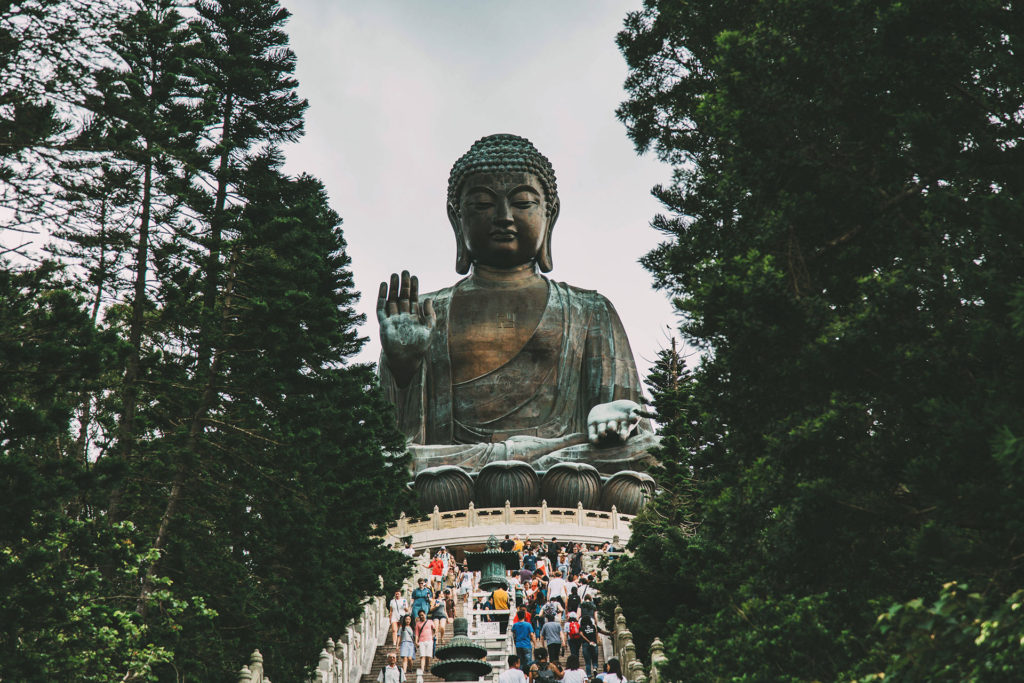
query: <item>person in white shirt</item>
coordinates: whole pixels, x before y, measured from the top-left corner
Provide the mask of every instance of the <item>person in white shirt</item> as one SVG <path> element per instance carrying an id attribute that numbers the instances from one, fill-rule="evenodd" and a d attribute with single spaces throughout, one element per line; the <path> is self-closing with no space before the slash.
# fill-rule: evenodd
<path id="1" fill-rule="evenodd" d="M 586 679 L 586 675 L 584 671 L 579 668 L 579 657 L 575 655 L 570 655 L 566 661 L 566 666 L 561 679 L 562 683 L 585 683 Z"/>
<path id="2" fill-rule="evenodd" d="M 411 542 L 406 541 L 405 546 L 402 550 L 402 554 L 408 557 L 412 557 L 415 555 L 415 551 L 412 547 Z"/>
<path id="3" fill-rule="evenodd" d="M 408 603 L 402 595 L 400 591 L 396 591 L 393 598 L 389 603 L 389 607 L 391 626 L 394 647 L 398 649 L 399 643 L 399 625 L 403 616 L 409 612 L 409 608 Z"/>
<path id="4" fill-rule="evenodd" d="M 548 599 L 558 601 L 564 607 L 566 603 L 566 599 L 568 594 L 565 587 L 566 583 L 560 571 L 555 571 L 553 577 L 549 582 L 548 589 Z"/>
<path id="5" fill-rule="evenodd" d="M 389 653 L 387 657 L 387 666 L 382 668 L 377 678 L 378 683 L 404 683 L 405 679 L 405 673 L 401 668 L 397 666 L 397 657 L 395 653 Z"/>
<path id="6" fill-rule="evenodd" d="M 439 553 L 443 563 L 443 571 L 442 575 L 447 577 L 450 568 L 452 558 L 451 554 L 447 551 L 446 546 L 442 546 Z"/>
<path id="7" fill-rule="evenodd" d="M 607 670 L 603 677 L 600 677 L 603 683 L 624 683 L 624 679 L 622 675 L 619 659 L 613 658 L 608 660 L 605 667 Z"/>
<path id="8" fill-rule="evenodd" d="M 498 676 L 498 683 L 527 683 L 526 677 L 520 668 L 520 658 L 516 655 L 508 655 L 507 661 L 508 663 L 508 668 Z"/>

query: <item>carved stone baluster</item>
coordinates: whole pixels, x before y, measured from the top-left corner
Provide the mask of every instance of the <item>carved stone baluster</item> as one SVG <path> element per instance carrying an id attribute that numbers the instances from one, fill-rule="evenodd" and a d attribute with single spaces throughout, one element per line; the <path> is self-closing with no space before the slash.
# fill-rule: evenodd
<path id="1" fill-rule="evenodd" d="M 258 649 L 255 649 L 250 657 L 249 671 L 250 669 L 252 683 L 263 683 L 264 679 L 263 670 L 263 659 L 262 655 Z"/>
<path id="2" fill-rule="evenodd" d="M 343 633 L 334 641 L 335 645 L 332 651 L 332 673 L 333 679 L 330 683 L 343 683 L 347 678 L 350 657 L 348 656 L 350 649 Z"/>
<path id="3" fill-rule="evenodd" d="M 549 518 L 547 499 L 542 500 L 541 507 L 541 517 L 540 524 L 548 524 Z"/>
<path id="4" fill-rule="evenodd" d="M 339 647 L 335 649 L 339 672 L 338 679 L 338 683 L 344 683 L 351 679 L 352 661 L 352 649 L 351 645 L 352 639 L 352 630 L 350 627 L 338 640 Z"/>
<path id="5" fill-rule="evenodd" d="M 251 683 L 251 673 L 248 666 L 243 665 L 239 671 L 237 675 L 238 683 Z"/>
<path id="6" fill-rule="evenodd" d="M 662 642 L 659 638 L 655 638 L 652 643 L 650 649 L 650 683 L 661 683 L 661 675 L 658 668 L 668 659 L 664 653 L 664 646 Z"/>
<path id="7" fill-rule="evenodd" d="M 628 640 L 624 638 L 620 660 L 622 664 L 627 670 L 632 663 L 637 661 L 635 646 L 630 631 L 625 632 L 629 636 Z"/>
<path id="8" fill-rule="evenodd" d="M 328 637 L 325 647 L 320 654 L 317 669 L 320 679 L 320 683 L 334 683 L 332 680 L 332 654 L 334 647 L 334 642 Z"/>
<path id="9" fill-rule="evenodd" d="M 585 517 L 582 502 L 578 502 L 577 505 L 576 510 L 577 526 L 583 526 Z"/>
<path id="10" fill-rule="evenodd" d="M 408 521 L 405 512 L 402 512 L 399 518 L 397 528 L 397 535 L 399 538 L 403 538 L 408 535 Z"/>

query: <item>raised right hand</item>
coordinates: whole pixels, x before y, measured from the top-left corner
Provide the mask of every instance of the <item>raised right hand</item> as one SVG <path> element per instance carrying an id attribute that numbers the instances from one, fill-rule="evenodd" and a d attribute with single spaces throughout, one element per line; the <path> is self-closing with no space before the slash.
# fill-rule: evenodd
<path id="1" fill-rule="evenodd" d="M 431 335 L 436 323 L 436 315 L 434 311 L 432 301 L 428 300 L 420 304 L 418 300 L 418 279 L 407 271 L 403 271 L 400 279 L 398 274 L 391 274 L 390 287 L 384 281 L 380 285 L 377 303 L 377 315 L 379 323 L 382 348 L 393 376 L 400 386 L 406 386 L 419 366 L 429 347 Z"/>

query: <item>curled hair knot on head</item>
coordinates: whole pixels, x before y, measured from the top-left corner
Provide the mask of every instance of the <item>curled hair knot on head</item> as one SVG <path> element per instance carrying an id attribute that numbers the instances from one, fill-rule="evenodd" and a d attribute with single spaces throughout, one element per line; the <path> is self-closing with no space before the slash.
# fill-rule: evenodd
<path id="1" fill-rule="evenodd" d="M 541 183 L 545 196 L 546 211 L 549 216 L 557 211 L 558 204 L 557 185 L 554 171 L 550 162 L 528 139 L 510 134 L 493 134 L 477 140 L 466 153 L 455 162 L 450 173 L 448 187 L 448 202 L 457 212 L 461 212 L 459 197 L 465 179 L 475 173 L 525 172 L 533 173 Z"/>

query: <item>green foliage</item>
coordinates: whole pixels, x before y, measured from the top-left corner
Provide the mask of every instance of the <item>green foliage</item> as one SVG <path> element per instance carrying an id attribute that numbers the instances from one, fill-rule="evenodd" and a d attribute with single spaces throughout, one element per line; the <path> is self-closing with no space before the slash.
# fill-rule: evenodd
<path id="1" fill-rule="evenodd" d="M 1005 596 L 1024 584 L 1021 574 L 1017 459 L 1003 449 L 1004 435 L 1024 433 L 1020 319 L 1024 246 L 1020 236 L 1024 124 L 1019 115 L 1023 14 L 1015 3 L 844 2 L 837 5 L 802 1 L 701 3 L 649 1 L 628 19 L 618 41 L 630 66 L 629 100 L 618 110 L 639 150 L 651 149 L 676 168 L 673 185 L 654 189 L 669 212 L 653 221 L 668 239 L 643 260 L 659 285 L 675 296 L 686 341 L 703 353 L 687 388 L 686 421 L 667 421 L 662 486 L 693 515 L 693 538 L 679 534 L 680 515 L 644 513 L 631 542 L 662 574 L 677 577 L 681 596 L 673 606 L 650 606 L 655 617 L 635 631 L 669 639 L 673 671 L 681 678 L 832 680 L 869 656 L 875 618 L 885 604 L 928 594 L 951 577 Z M 657 579 L 638 565 L 638 588 L 614 587 L 623 605 L 652 602 L 639 593 Z"/>
<path id="2" fill-rule="evenodd" d="M 134 596 L 119 595 L 123 586 L 136 583 L 147 565 L 154 559 L 150 553 L 137 551 L 139 539 L 130 521 L 108 526 L 104 520 L 80 520 L 37 514 L 23 530 L 27 534 L 0 545 L 0 580 L 6 588 L 0 603 L 5 628 L 0 643 L 4 661 L 0 668 L 6 680 L 71 680 L 101 683 L 122 678 L 129 671 L 135 681 L 157 681 L 154 668 L 173 659 L 175 653 L 155 635 L 162 630 L 181 630 L 178 619 L 187 613 L 201 620 L 213 616 L 199 596 L 186 601 L 173 597 L 168 579 L 160 577 L 150 599 L 160 616 L 146 623 L 134 608 Z M 2 462 L 5 478 L 17 463 Z"/>
<path id="3" fill-rule="evenodd" d="M 892 606 L 878 617 L 878 630 L 884 636 L 873 653 L 882 663 L 881 670 L 858 678 L 863 683 L 880 680 L 893 681 L 1012 681 L 1017 679 L 1024 663 L 1024 620 L 1021 607 L 1024 600 L 1024 590 L 1016 591 L 1006 598 L 986 596 L 970 591 L 967 585 L 950 582 L 942 586 L 936 601 L 927 604 L 920 598 Z"/>
<path id="4" fill-rule="evenodd" d="M 169 3 L 165 0 L 134 0 L 76 14 L 77 2 L 32 1 L 20 4 L 32 21 L 0 11 L 0 110 L 10 115 L 0 127 L 0 137 L 13 142 L 0 157 L 0 181 L 12 184 L 16 210 L 51 229 L 48 251 L 62 264 L 0 273 L 0 581 L 6 589 L 0 600 L 0 676 L 5 680 L 230 680 L 256 646 L 264 652 L 268 667 L 286 679 L 304 679 L 326 637 L 341 634 L 368 594 L 397 586 L 408 569 L 403 557 L 382 547 L 379 527 L 407 505 L 405 445 L 370 367 L 349 363 L 364 343 L 340 221 L 316 178 L 284 176 L 276 143 L 298 139 L 306 103 L 297 96 L 293 59 L 283 27 L 289 14 L 274 0 Z M 32 54 L 73 56 L 51 79 L 28 81 Z M 31 46 L 11 37 L 37 26 Z"/>
<path id="5" fill-rule="evenodd" d="M 104 335 L 94 328 L 76 295 L 60 282 L 60 268 L 50 261 L 36 268 L 18 272 L 10 270 L 6 262 L 0 262 L 0 452 L 27 451 L 54 458 L 67 454 L 67 446 L 73 439 L 69 423 L 81 392 L 94 389 L 103 363 L 110 360 L 110 335 Z"/>
<path id="6" fill-rule="evenodd" d="M 403 502 L 402 486 L 408 465 L 392 411 L 377 388 L 371 367 L 342 365 L 364 342 L 356 336 L 355 296 L 337 215 L 329 206 L 321 183 L 310 177 L 289 178 L 280 174 L 274 155 L 257 157 L 246 169 L 239 189 L 245 202 L 233 226 L 230 319 L 221 352 L 225 366 L 219 388 L 225 399 L 211 413 L 202 449 L 183 501 L 184 513 L 176 525 L 164 566 L 184 593 L 203 591 L 218 614 L 213 630 L 189 629 L 180 634 L 176 667 L 206 681 L 234 671 L 256 646 L 278 677 L 298 680 L 315 661 L 317 644 L 361 611 L 361 597 L 380 591 L 379 575 L 392 584 L 405 572 L 401 556 L 383 547 L 376 535 L 380 521 L 397 517 Z"/>

